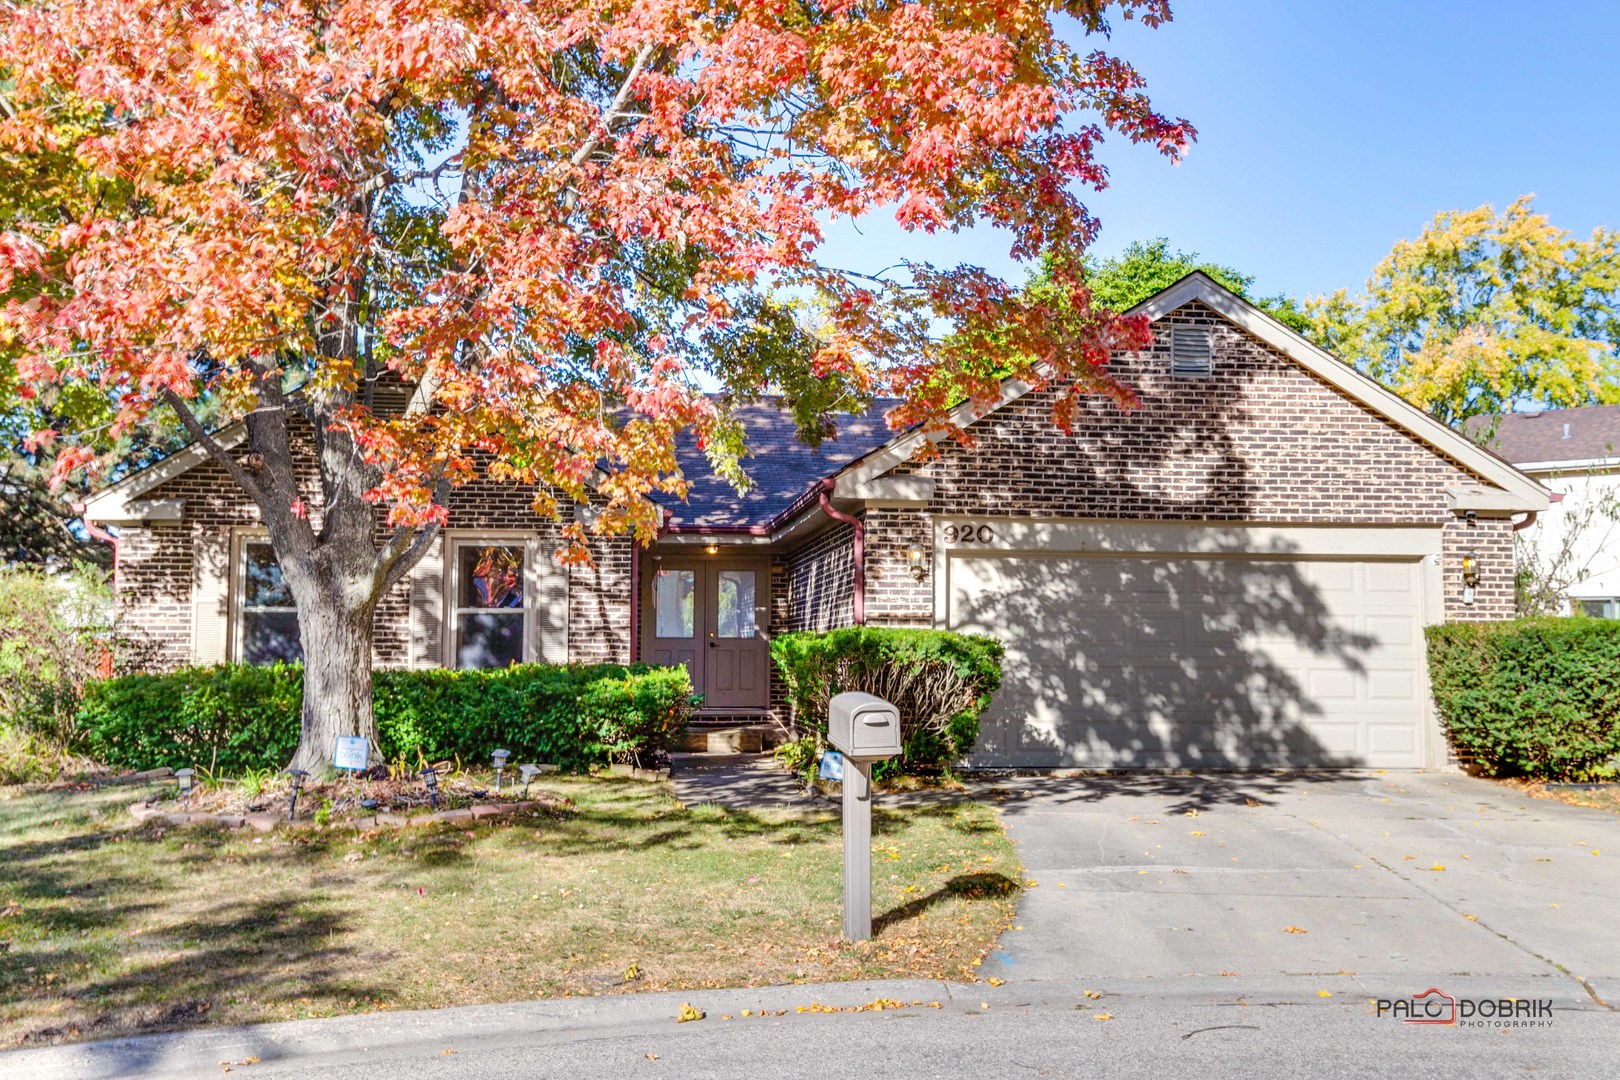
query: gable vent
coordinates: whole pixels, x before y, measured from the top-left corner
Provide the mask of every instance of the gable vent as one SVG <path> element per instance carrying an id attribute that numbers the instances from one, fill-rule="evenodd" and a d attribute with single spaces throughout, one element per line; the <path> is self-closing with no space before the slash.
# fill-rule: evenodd
<path id="1" fill-rule="evenodd" d="M 1171 375 L 1176 376 L 1207 376 L 1213 373 L 1213 352 L 1210 332 L 1206 327 L 1176 325 L 1171 330 Z"/>

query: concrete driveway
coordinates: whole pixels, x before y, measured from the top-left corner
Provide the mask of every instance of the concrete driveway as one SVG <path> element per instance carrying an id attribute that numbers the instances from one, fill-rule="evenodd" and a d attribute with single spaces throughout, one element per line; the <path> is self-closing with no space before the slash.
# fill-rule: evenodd
<path id="1" fill-rule="evenodd" d="M 1335 774 L 1330 775 L 1009 779 L 985 784 L 982 794 L 1000 807 L 1031 880 L 1014 928 L 984 965 L 984 973 L 1011 980 L 1105 980 L 1112 986 L 1150 980 L 1160 989 L 1262 986 L 1302 997 L 1319 987 L 1377 998 L 1405 996 L 1436 986 L 1452 992 L 1620 1005 L 1620 939 L 1614 916 L 1620 891 L 1620 816 L 1520 795 L 1503 785 L 1449 774 Z"/>

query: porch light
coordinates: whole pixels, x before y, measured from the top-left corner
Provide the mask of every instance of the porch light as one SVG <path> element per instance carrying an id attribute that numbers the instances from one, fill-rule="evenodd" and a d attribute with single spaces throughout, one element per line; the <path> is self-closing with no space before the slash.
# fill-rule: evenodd
<path id="1" fill-rule="evenodd" d="M 310 775 L 307 771 L 300 769 L 288 769 L 287 773 L 291 780 L 292 787 L 289 805 L 288 820 L 292 821 L 295 816 L 297 799 L 304 782 Z"/>
<path id="2" fill-rule="evenodd" d="M 709 555 L 717 555 L 719 549 L 717 545 L 713 544 L 710 544 L 705 547 L 705 552 Z"/>
<path id="3" fill-rule="evenodd" d="M 1475 591 L 1480 581 L 1480 576 L 1477 552 L 1470 550 L 1463 554 L 1461 562 L 1461 579 L 1463 587 L 1462 598 L 1464 604 L 1470 605 L 1474 603 Z"/>
<path id="4" fill-rule="evenodd" d="M 913 547 L 906 554 L 908 571 L 913 580 L 920 581 L 926 576 L 925 553 L 919 548 Z"/>
<path id="5" fill-rule="evenodd" d="M 432 809 L 437 810 L 438 775 L 432 766 L 426 766 L 420 770 L 419 775 L 423 781 L 430 797 L 430 802 Z"/>
<path id="6" fill-rule="evenodd" d="M 501 790 L 503 770 L 510 756 L 510 751 L 503 749 L 496 749 L 492 754 L 492 762 L 496 775 L 496 789 L 497 793 Z"/>

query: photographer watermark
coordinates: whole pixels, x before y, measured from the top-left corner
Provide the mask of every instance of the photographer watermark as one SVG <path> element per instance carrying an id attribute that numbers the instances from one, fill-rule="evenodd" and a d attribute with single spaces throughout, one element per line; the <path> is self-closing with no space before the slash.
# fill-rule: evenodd
<path id="1" fill-rule="evenodd" d="M 1377 1016 L 1397 1019 L 1407 1024 L 1461 1027 L 1518 1028 L 1551 1026 L 1553 1022 L 1552 999 L 1489 998 L 1455 997 L 1433 987 L 1407 998 L 1376 999 Z"/>

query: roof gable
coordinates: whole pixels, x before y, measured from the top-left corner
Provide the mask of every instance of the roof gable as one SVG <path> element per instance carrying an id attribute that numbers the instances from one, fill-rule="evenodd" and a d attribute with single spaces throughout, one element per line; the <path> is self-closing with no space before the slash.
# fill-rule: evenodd
<path id="1" fill-rule="evenodd" d="M 1366 375 L 1339 360 L 1202 273 L 1196 271 L 1127 312 L 1157 321 L 1195 300 L 1259 340 L 1434 451 L 1457 462 L 1506 493 L 1515 511 L 1545 510 L 1550 496 L 1536 481 L 1460 433 L 1413 406 Z M 857 498 L 862 488 L 914 457 L 923 439 L 940 441 L 947 433 L 917 431 L 906 433 L 849 468 L 839 478 L 839 493 Z M 1023 380 L 1009 379 L 1003 384 L 1000 398 L 986 406 L 966 402 L 951 414 L 952 424 L 964 428 L 1029 393 L 1033 386 Z"/>

